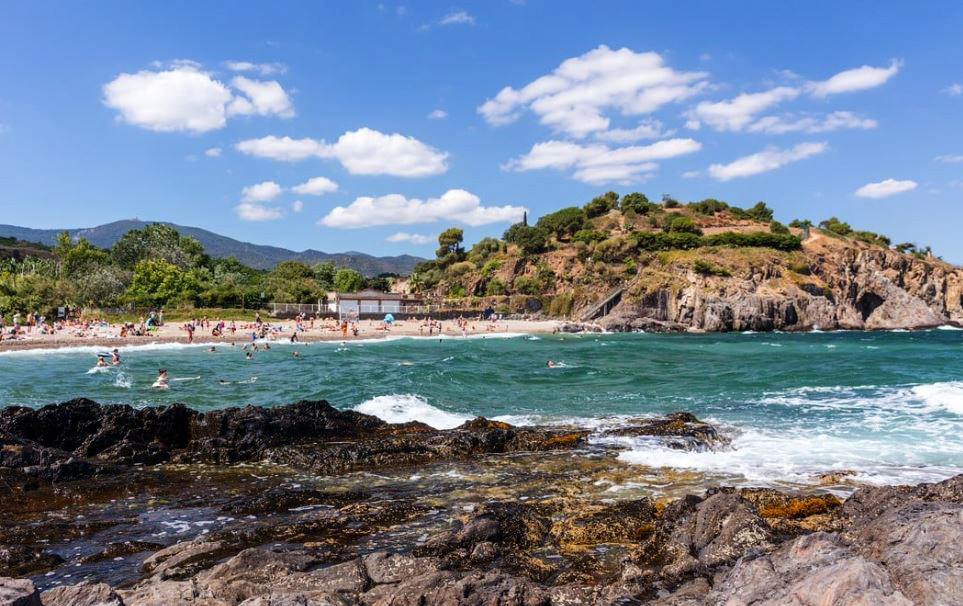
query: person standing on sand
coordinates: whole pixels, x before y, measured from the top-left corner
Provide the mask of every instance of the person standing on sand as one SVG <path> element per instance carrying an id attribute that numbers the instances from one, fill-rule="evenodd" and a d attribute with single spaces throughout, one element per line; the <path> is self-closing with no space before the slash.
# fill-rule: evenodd
<path id="1" fill-rule="evenodd" d="M 193 342 L 194 325 L 189 322 L 188 322 L 185 327 L 186 330 L 188 335 L 188 344 L 194 343 Z"/>
<path id="2" fill-rule="evenodd" d="M 341 330 L 343 338 L 347 338 L 348 328 L 348 323 L 346 319 L 343 319 L 341 325 Z"/>

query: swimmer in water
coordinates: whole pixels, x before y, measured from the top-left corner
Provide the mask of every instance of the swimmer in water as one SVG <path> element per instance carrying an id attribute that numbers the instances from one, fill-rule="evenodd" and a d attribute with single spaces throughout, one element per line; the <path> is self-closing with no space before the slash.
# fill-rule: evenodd
<path id="1" fill-rule="evenodd" d="M 245 359 L 249 360 L 253 359 L 253 353 L 249 351 L 246 354 Z"/>
<path id="2" fill-rule="evenodd" d="M 229 384 L 229 382 L 223 379 L 219 379 L 218 382 L 219 384 L 224 385 Z"/>
<path id="3" fill-rule="evenodd" d="M 296 358 L 300 358 L 300 355 L 298 351 L 294 351 L 293 353 L 293 357 Z"/>
<path id="4" fill-rule="evenodd" d="M 214 346 L 210 346 L 212 347 L 209 347 L 208 352 L 212 353 L 216 352 L 216 348 Z"/>
<path id="5" fill-rule="evenodd" d="M 152 387 L 160 389 L 165 389 L 169 388 L 169 380 L 168 373 L 166 369 L 159 369 L 157 378 Z"/>
<path id="6" fill-rule="evenodd" d="M 97 357 L 97 361 L 96 366 L 99 367 L 107 367 L 108 365 L 104 356 L 105 355 L 98 355 Z"/>
<path id="7" fill-rule="evenodd" d="M 115 366 L 119 366 L 121 362 L 118 349 L 114 348 L 111 353 L 111 364 Z"/>
<path id="8" fill-rule="evenodd" d="M 550 368 L 554 368 L 556 365 L 556 363 L 554 361 L 550 360 L 548 360 L 546 364 L 546 367 Z"/>

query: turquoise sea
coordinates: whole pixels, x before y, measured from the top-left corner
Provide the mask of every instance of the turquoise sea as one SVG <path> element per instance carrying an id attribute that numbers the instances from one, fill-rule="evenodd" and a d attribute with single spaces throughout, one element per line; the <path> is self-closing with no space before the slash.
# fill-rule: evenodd
<path id="1" fill-rule="evenodd" d="M 685 410 L 718 425 L 733 439 L 730 447 L 711 452 L 674 451 L 644 438 L 623 438 L 619 458 L 626 463 L 704 472 L 742 484 L 809 483 L 815 474 L 836 470 L 854 470 L 862 482 L 905 483 L 936 480 L 963 472 L 963 330 L 941 329 L 921 332 L 839 332 L 684 335 L 627 334 L 536 336 L 519 335 L 482 338 L 403 338 L 373 341 L 300 344 L 277 343 L 246 361 L 240 348 L 220 344 L 212 354 L 207 346 L 141 345 L 122 349 L 123 365 L 105 370 L 94 368 L 96 348 L 0 353 L 0 404 L 37 406 L 83 396 L 102 402 L 147 406 L 180 402 L 202 410 L 249 404 L 272 406 L 304 399 L 325 399 L 340 408 L 359 410 L 392 421 L 418 420 L 447 429 L 479 414 L 519 424 L 560 423 L 591 427 L 619 424 L 628 418 Z M 159 367 L 167 368 L 172 379 L 169 391 L 151 389 Z"/>

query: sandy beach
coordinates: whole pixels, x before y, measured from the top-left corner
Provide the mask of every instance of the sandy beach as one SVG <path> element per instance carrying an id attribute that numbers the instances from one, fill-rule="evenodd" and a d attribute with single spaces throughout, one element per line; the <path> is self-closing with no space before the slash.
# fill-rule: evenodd
<path id="1" fill-rule="evenodd" d="M 228 329 L 221 337 L 211 336 L 211 328 L 198 327 L 191 342 L 182 322 L 165 324 L 149 335 L 120 337 L 121 324 L 101 326 L 82 331 L 75 328 L 68 328 L 53 334 L 41 334 L 37 331 L 25 333 L 23 338 L 13 339 L 6 337 L 0 343 L 0 352 L 29 349 L 52 349 L 83 346 L 118 348 L 163 343 L 226 344 L 251 342 L 254 324 L 237 322 L 237 332 L 231 333 Z M 362 320 L 358 325 L 358 335 L 349 330 L 346 339 L 336 324 L 316 321 L 313 327 L 307 322 L 303 324 L 304 330 L 296 334 L 299 342 L 366 340 L 401 336 L 424 337 L 440 335 L 436 327 L 429 336 L 428 328 L 413 320 L 395 322 L 388 330 L 384 330 L 384 323 L 377 320 Z M 507 334 L 550 334 L 556 331 L 561 322 L 553 320 L 501 320 L 497 322 L 470 321 L 464 333 L 454 320 L 441 322 L 441 335 L 448 337 L 477 336 Z M 269 342 L 289 342 L 297 324 L 291 320 L 273 320 L 267 323 L 272 328 L 265 340 Z"/>

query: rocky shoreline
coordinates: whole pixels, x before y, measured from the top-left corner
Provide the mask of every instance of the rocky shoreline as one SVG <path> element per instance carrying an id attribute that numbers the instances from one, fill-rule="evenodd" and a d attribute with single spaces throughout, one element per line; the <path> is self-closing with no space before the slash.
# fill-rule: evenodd
<path id="1" fill-rule="evenodd" d="M 851 488 L 845 501 L 824 490 L 782 491 L 766 488 L 685 489 L 687 478 L 661 472 L 660 483 L 680 485 L 678 492 L 619 498 L 603 488 L 608 480 L 627 472 L 581 428 L 517 427 L 480 418 L 443 432 L 419 423 L 389 424 L 370 416 L 309 401 L 271 408 L 244 407 L 202 412 L 179 405 L 139 409 L 75 400 L 38 409 L 7 407 L 0 414 L 0 605 L 165 605 L 186 604 L 263 606 L 376 604 L 529 605 L 647 604 L 690 606 L 705 604 L 960 604 L 963 595 L 963 475 L 932 485 Z M 725 448 L 727 436 L 685 412 L 663 418 L 635 420 L 604 432 L 610 437 L 648 436 L 672 448 L 706 450 Z M 827 477 L 825 482 L 839 486 L 847 478 Z"/>

